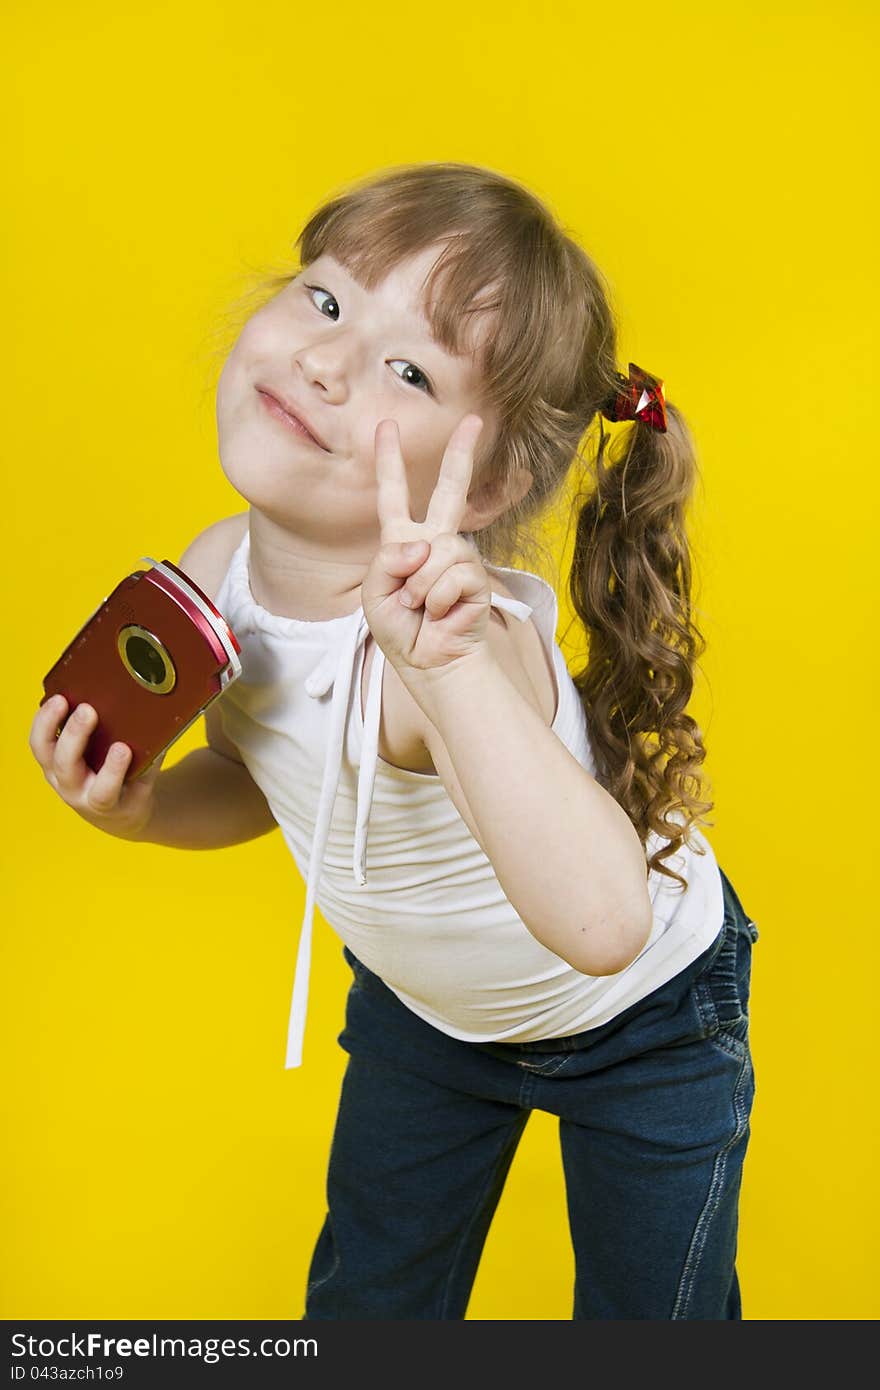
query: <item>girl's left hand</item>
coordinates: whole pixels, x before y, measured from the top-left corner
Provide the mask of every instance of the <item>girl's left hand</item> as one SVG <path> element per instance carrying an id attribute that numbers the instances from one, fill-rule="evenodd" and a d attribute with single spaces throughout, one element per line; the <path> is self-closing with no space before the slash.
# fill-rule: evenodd
<path id="1" fill-rule="evenodd" d="M 424 523 L 411 519 L 408 487 L 397 422 L 389 419 L 379 422 L 376 437 L 380 547 L 362 583 L 362 605 L 370 631 L 386 656 L 403 676 L 409 671 L 439 668 L 468 656 L 486 643 L 490 617 L 490 588 L 486 571 L 477 550 L 459 533 L 472 474 L 474 449 L 484 423 L 478 415 L 465 415 L 449 439 Z M 403 596 L 411 596 L 412 607 L 404 606 Z M 407 544 L 414 544 L 413 554 L 407 553 Z"/>

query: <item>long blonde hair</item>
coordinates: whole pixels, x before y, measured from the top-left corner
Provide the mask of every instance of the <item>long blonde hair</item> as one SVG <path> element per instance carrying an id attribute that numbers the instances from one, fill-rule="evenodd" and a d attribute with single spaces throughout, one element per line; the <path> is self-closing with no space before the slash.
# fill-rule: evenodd
<path id="1" fill-rule="evenodd" d="M 705 642 L 695 624 L 691 601 L 692 564 L 684 516 L 698 476 L 694 447 L 682 414 L 666 399 L 667 433 L 635 421 L 606 430 L 601 412 L 618 388 L 617 327 L 603 273 L 532 192 L 494 170 L 463 163 L 439 162 L 393 166 L 345 188 L 314 211 L 295 242 L 302 268 L 327 252 L 372 290 L 397 263 L 438 242 L 443 246 L 425 286 L 425 312 L 437 341 L 452 354 L 469 350 L 471 321 L 480 314 L 491 314 L 491 327 L 479 355 L 485 400 L 498 411 L 497 439 L 481 466 L 481 478 L 505 487 L 522 467 L 534 477 L 528 493 L 472 537 L 485 561 L 504 566 L 522 558 L 535 570 L 546 563 L 537 525 L 570 486 L 575 466 L 583 467 L 586 482 L 576 497 L 574 547 L 568 584 L 571 602 L 588 638 L 587 662 L 572 677 L 585 711 L 600 783 L 627 812 L 646 850 L 653 835 L 655 847 L 646 865 L 687 888 L 687 880 L 663 862 L 677 851 L 715 804 L 701 798 L 705 752 L 699 727 L 686 712 Z M 237 302 L 232 321 L 288 284 L 299 270 L 280 267 Z"/>

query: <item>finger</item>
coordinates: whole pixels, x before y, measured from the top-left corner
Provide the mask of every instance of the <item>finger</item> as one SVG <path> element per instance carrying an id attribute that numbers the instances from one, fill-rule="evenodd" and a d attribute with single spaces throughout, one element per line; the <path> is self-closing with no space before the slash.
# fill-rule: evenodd
<path id="1" fill-rule="evenodd" d="M 468 491 L 472 477 L 474 450 L 484 423 L 478 415 L 468 414 L 458 425 L 447 444 L 436 485 L 430 501 L 424 524 L 439 532 L 457 533 L 466 508 Z"/>
<path id="2" fill-rule="evenodd" d="M 490 593 L 487 576 L 484 567 L 469 561 L 454 565 L 446 570 L 429 591 L 425 600 L 425 611 L 433 619 L 443 618 L 459 601 L 476 602 L 490 599 Z"/>
<path id="3" fill-rule="evenodd" d="M 412 524 L 408 486 L 398 427 L 393 419 L 379 421 L 375 436 L 375 452 L 377 483 L 377 508 L 381 538 L 393 535 L 394 528 L 401 523 Z"/>
<path id="4" fill-rule="evenodd" d="M 404 580 L 426 560 L 432 548 L 427 540 L 403 542 L 387 542 L 381 546 L 361 590 L 372 599 L 380 599 L 396 592 Z"/>
<path id="5" fill-rule="evenodd" d="M 43 702 L 34 717 L 29 738 L 29 746 L 39 764 L 45 769 L 52 761 L 56 745 L 58 727 L 65 717 L 67 709 L 67 701 L 63 696 L 57 695 Z"/>
<path id="6" fill-rule="evenodd" d="M 102 766 L 94 776 L 85 794 L 85 802 L 90 809 L 100 813 L 108 813 L 116 808 L 122 790 L 125 773 L 131 758 L 131 751 L 126 744 L 114 743 L 109 750 Z"/>
<path id="7" fill-rule="evenodd" d="M 77 789 L 82 785 L 85 775 L 92 775 L 83 760 L 83 753 L 96 724 L 95 710 L 87 704 L 80 704 L 68 718 L 57 741 L 53 762 L 53 768 L 58 784 L 67 790 Z"/>
<path id="8" fill-rule="evenodd" d="M 423 604 L 426 596 L 445 570 L 454 564 L 474 560 L 474 548 L 462 535 L 445 535 L 435 536 L 431 541 L 430 554 L 421 565 L 412 572 L 400 592 L 400 599 L 407 607 L 418 608 Z"/>

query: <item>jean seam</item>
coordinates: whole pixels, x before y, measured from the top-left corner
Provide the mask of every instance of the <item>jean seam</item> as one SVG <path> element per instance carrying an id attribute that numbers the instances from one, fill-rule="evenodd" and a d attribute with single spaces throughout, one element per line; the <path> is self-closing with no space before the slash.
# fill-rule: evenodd
<path id="1" fill-rule="evenodd" d="M 324 1276 L 307 1284 L 306 1299 L 308 1301 L 312 1294 L 333 1278 L 338 1271 L 341 1261 L 341 1256 L 338 1244 L 333 1233 L 334 1254 L 334 1258 L 332 1266 L 329 1272 Z M 332 1234 L 332 1222 L 328 1211 L 327 1219 Z"/>
<path id="2" fill-rule="evenodd" d="M 704 1251 L 712 1218 L 716 1214 L 727 1166 L 728 1153 L 744 1134 L 748 1124 L 748 1113 L 744 1104 L 745 1084 L 748 1073 L 749 1054 L 747 1049 L 742 1058 L 733 1101 L 735 1128 L 732 1137 L 716 1156 L 707 1198 L 696 1224 L 681 1276 L 671 1318 L 686 1318 L 689 1309 L 697 1271 Z"/>
<path id="3" fill-rule="evenodd" d="M 749 1042 L 747 1038 L 739 1038 L 735 1033 L 727 1031 L 726 1027 L 720 1027 L 717 1032 L 709 1035 L 706 1040 L 712 1044 L 718 1046 L 731 1055 L 739 1059 L 745 1057 L 749 1050 Z M 743 1014 L 737 1022 L 742 1022 L 743 1018 L 748 1018 Z"/>
<path id="4" fill-rule="evenodd" d="M 694 982 L 693 993 L 705 1040 L 716 1043 L 727 1051 L 740 1057 L 748 1047 L 748 1041 L 737 1037 L 735 1030 L 745 1021 L 748 1026 L 750 1019 L 749 1011 L 740 1007 L 740 1012 L 736 1017 L 722 1020 L 719 1016 L 715 1001 L 707 982 L 701 978 Z M 733 1047 L 726 1046 L 729 1041 Z"/>
<path id="5" fill-rule="evenodd" d="M 520 1128 L 510 1136 L 500 1150 L 481 1189 L 475 1202 L 471 1215 L 464 1228 L 451 1262 L 444 1286 L 439 1315 L 441 1320 L 446 1317 L 453 1278 L 457 1272 L 461 1257 L 474 1226 L 483 1209 L 486 1197 L 493 1185 L 504 1159 L 512 1146 L 517 1144 L 528 1116 L 521 1116 Z"/>
<path id="6" fill-rule="evenodd" d="M 333 1265 L 330 1271 L 323 1277 L 307 1285 L 307 1299 L 312 1296 L 315 1292 L 330 1280 L 338 1271 L 341 1261 L 340 1255 L 337 1248 Z"/>
<path id="7" fill-rule="evenodd" d="M 706 1036 L 710 1035 L 719 1028 L 719 1023 L 717 1010 L 707 984 L 703 978 L 698 978 L 693 985 L 693 991 L 699 1017 Z"/>
<path id="8" fill-rule="evenodd" d="M 570 1054 L 559 1057 L 555 1053 L 547 1063 L 533 1063 L 522 1057 L 518 1059 L 516 1065 L 538 1077 L 549 1077 L 553 1076 L 570 1061 Z M 554 1065 L 549 1065 L 552 1060 Z"/>

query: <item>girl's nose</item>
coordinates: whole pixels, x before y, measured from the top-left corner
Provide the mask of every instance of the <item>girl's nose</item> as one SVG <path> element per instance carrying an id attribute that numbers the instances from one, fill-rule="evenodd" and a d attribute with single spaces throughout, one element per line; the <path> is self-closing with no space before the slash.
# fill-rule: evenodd
<path id="1" fill-rule="evenodd" d="M 338 348 L 335 343 L 331 347 L 321 344 L 301 349 L 294 355 L 293 362 L 294 369 L 310 385 L 323 388 L 330 400 L 339 400 L 343 399 L 349 387 L 352 371 L 344 350 Z"/>

